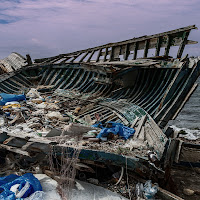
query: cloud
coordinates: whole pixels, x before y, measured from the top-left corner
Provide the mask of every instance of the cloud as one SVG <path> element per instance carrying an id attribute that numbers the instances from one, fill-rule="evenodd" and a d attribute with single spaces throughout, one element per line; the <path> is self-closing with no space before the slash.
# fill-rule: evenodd
<path id="1" fill-rule="evenodd" d="M 200 25 L 199 19 L 200 15 L 199 12 L 200 6 L 197 0 L 159 0 L 161 1 L 150 0 L 72 0 L 0 0 L 0 39 L 1 43 L 0 50 L 0 58 L 8 56 L 11 52 L 15 51 L 24 55 L 30 53 L 33 58 L 46 57 L 90 47 L 110 42 L 120 41 L 138 36 L 153 34 L 194 24 Z M 191 48 L 190 54 L 195 55 L 200 55 L 200 46 L 196 44 L 195 48 Z M 200 40 L 199 32 L 194 30 L 191 36 L 193 40 Z"/>

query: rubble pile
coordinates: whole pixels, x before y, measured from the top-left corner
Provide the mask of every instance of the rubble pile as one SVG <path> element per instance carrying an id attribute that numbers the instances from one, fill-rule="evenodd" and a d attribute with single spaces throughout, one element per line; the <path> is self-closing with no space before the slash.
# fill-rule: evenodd
<path id="1" fill-rule="evenodd" d="M 136 145 L 135 151 L 130 151 L 129 141 L 125 140 L 119 136 L 115 136 L 115 138 L 107 139 L 106 136 L 95 142 L 95 139 L 101 131 L 101 128 L 95 127 L 90 127 L 92 123 L 98 122 L 98 118 L 87 121 L 78 121 L 77 114 L 85 109 L 92 104 L 96 104 L 88 100 L 84 100 L 76 98 L 72 98 L 72 96 L 58 96 L 56 92 L 51 94 L 45 94 L 41 95 L 36 89 L 32 88 L 25 96 L 27 97 L 19 101 L 4 102 L 6 104 L 1 106 L 0 125 L 0 130 L 3 132 L 8 132 L 14 135 L 18 135 L 36 138 L 45 137 L 46 139 L 70 146 L 78 146 L 87 149 L 101 150 L 114 153 L 132 156 L 138 153 L 141 155 L 146 155 L 147 145 Z"/>

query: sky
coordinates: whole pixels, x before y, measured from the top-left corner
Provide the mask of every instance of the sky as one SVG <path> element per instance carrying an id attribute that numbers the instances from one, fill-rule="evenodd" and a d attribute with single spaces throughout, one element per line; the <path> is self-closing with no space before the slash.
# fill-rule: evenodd
<path id="1" fill-rule="evenodd" d="M 163 32 L 194 24 L 200 29 L 200 5 L 199 0 L 109 0 L 0 0 L 0 59 L 7 57 L 10 53 L 15 52 L 19 53 L 24 56 L 29 53 L 33 59 L 54 56 L 63 53 L 67 53 L 112 42 L 115 42 L 145 35 L 149 35 Z M 199 44 L 186 46 L 185 50 L 183 55 L 187 53 L 191 56 L 200 56 L 200 30 L 193 30 L 188 38 L 199 42 Z"/>

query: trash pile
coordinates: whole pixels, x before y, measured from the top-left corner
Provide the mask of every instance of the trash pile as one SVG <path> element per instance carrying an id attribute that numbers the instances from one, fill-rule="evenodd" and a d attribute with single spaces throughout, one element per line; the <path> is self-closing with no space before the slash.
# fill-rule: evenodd
<path id="1" fill-rule="evenodd" d="M 56 142 L 63 146 L 76 147 L 94 150 L 100 150 L 117 154 L 122 155 L 134 156 L 135 154 L 146 155 L 148 154 L 148 146 L 144 144 L 135 142 L 130 140 L 135 135 L 135 129 L 125 126 L 121 123 L 113 122 L 115 121 L 102 122 L 97 112 L 94 119 L 89 119 L 86 117 L 85 121 L 80 121 L 76 116 L 84 109 L 95 103 L 82 98 L 70 98 L 75 94 L 69 94 L 65 96 L 58 95 L 56 92 L 41 94 L 36 88 L 32 88 L 25 94 L 16 95 L 1 93 L 0 122 L 0 131 L 3 132 L 9 133 L 9 136 L 23 137 L 38 138 L 42 141 L 45 140 Z M 85 163 L 75 162 L 73 163 L 72 167 L 79 171 L 75 173 L 75 174 L 78 179 L 82 180 L 111 189 L 112 191 L 120 193 L 124 196 L 129 197 L 131 192 L 132 197 L 136 194 L 134 190 L 136 182 L 131 186 L 131 190 L 126 185 L 126 179 L 122 178 L 126 175 L 113 166 L 111 170 L 104 164 L 91 163 L 87 160 Z M 63 175 L 58 170 L 62 171 L 64 169 L 53 168 L 49 167 L 46 161 L 48 161 L 48 157 L 38 158 L 37 155 L 33 165 L 32 163 L 33 158 L 29 159 L 21 157 L 12 153 L 6 154 L 6 159 L 13 164 L 9 165 L 8 163 L 2 167 L 2 175 L 3 175 L 15 172 L 23 177 L 25 176 L 24 173 L 34 173 L 42 173 L 51 174 L 55 180 L 61 180 Z M 31 187 L 31 182 L 29 183 L 27 178 L 27 183 L 23 182 L 23 187 L 17 183 L 19 176 L 13 175 L 16 179 L 16 183 L 8 193 L 15 196 L 15 198 L 27 198 L 31 199 L 34 195 L 35 200 L 38 194 L 41 200 L 43 194 L 40 189 L 32 189 L 32 196 L 25 195 L 21 195 L 24 190 Z M 93 169 L 95 166 L 97 170 L 108 169 L 107 179 L 102 179 L 94 176 L 95 172 Z M 132 146 L 135 145 L 136 147 L 134 151 L 130 151 L 130 141 Z M 3 144 L 10 142 L 7 139 Z M 50 163 L 55 162 L 53 157 Z M 65 165 L 61 158 L 62 165 L 65 167 Z M 66 167 L 71 161 L 66 162 Z M 58 165 L 57 161 L 54 165 Z M 78 161 L 78 156 L 75 160 Z M 70 160 L 72 158 L 66 158 Z"/>
<path id="2" fill-rule="evenodd" d="M 8 130 L 13 133 L 28 133 L 32 136 L 45 136 L 52 128 L 59 127 L 61 130 L 70 120 L 69 116 L 64 112 L 69 112 L 73 108 L 71 104 L 78 104 L 77 100 L 71 102 L 67 102 L 71 100 L 62 101 L 61 98 L 57 98 L 54 96 L 41 96 L 37 90 L 32 88 L 26 95 L 16 95 L 0 93 L 1 99 L 0 103 L 1 107 L 1 129 L 5 131 Z M 77 109 L 73 112 L 77 113 Z"/>
<path id="3" fill-rule="evenodd" d="M 0 93 L 1 100 L 0 101 L 0 131 L 9 133 L 18 136 L 24 136 L 36 138 L 46 138 L 46 139 L 70 146 L 76 146 L 83 147 L 86 149 L 92 149 L 101 150 L 114 153 L 126 155 L 133 155 L 139 151 L 142 155 L 146 155 L 147 148 L 144 144 L 139 146 L 135 144 L 137 148 L 135 152 L 129 151 L 130 147 L 126 141 L 126 140 L 134 136 L 135 130 L 132 128 L 127 127 L 122 124 L 111 121 L 104 123 L 101 122 L 97 112 L 95 119 L 91 119 L 88 114 L 84 120 L 78 120 L 77 115 L 85 109 L 87 109 L 90 105 L 96 103 L 82 98 L 74 98 L 72 93 L 65 96 L 59 96 L 58 91 L 50 94 L 41 94 L 36 88 L 31 88 L 27 93 L 18 95 L 10 94 Z"/>

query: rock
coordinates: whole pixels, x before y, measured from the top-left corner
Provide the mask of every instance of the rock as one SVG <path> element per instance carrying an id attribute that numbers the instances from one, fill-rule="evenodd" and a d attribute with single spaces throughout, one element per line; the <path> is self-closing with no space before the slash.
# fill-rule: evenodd
<path id="1" fill-rule="evenodd" d="M 36 128 L 41 128 L 42 126 L 42 124 L 40 123 L 33 123 L 29 125 L 28 128 L 33 128 L 31 129 Z"/>
<path id="2" fill-rule="evenodd" d="M 184 190 L 183 188 L 183 193 L 188 196 L 192 196 L 195 192 L 193 190 L 185 188 Z"/>
<path id="3" fill-rule="evenodd" d="M 196 190 L 195 193 L 195 194 L 200 195 L 200 190 Z"/>
<path id="4" fill-rule="evenodd" d="M 75 114 L 78 114 L 81 109 L 80 107 L 77 107 L 74 111 Z"/>
<path id="5" fill-rule="evenodd" d="M 35 99 L 32 99 L 33 104 L 34 103 L 38 103 L 39 104 L 43 102 L 43 100 L 39 98 Z"/>
<path id="6" fill-rule="evenodd" d="M 200 168 L 195 168 L 195 172 L 199 174 L 200 174 Z"/>
<path id="7" fill-rule="evenodd" d="M 47 106 L 48 105 L 44 102 L 41 103 L 36 105 L 36 108 L 41 109 L 45 109 Z"/>
<path id="8" fill-rule="evenodd" d="M 87 181 L 93 184 L 99 185 L 97 184 L 99 184 L 99 180 L 94 178 L 90 178 L 86 180 L 89 180 Z"/>
<path id="9" fill-rule="evenodd" d="M 56 119 L 62 120 L 63 118 L 62 114 L 59 112 L 48 112 L 48 115 L 47 113 L 46 117 L 51 120 Z"/>

